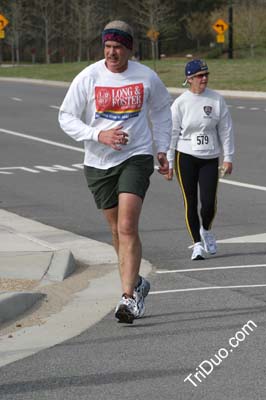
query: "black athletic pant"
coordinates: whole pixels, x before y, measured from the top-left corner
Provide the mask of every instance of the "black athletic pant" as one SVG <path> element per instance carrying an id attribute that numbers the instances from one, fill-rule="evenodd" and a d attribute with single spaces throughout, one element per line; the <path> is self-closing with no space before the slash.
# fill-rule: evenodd
<path id="1" fill-rule="evenodd" d="M 216 213 L 217 199 L 216 195 L 218 183 L 218 170 L 219 160 L 218 158 L 210 159 L 201 159 L 184 153 L 176 152 L 176 173 L 183 195 L 185 211 L 185 219 L 188 230 L 194 242 L 195 243 L 201 241 L 200 234 L 200 221 L 198 211 L 198 186 L 199 190 L 201 206 L 200 213 L 202 221 L 202 225 L 204 229 L 209 230 L 211 226 Z"/>

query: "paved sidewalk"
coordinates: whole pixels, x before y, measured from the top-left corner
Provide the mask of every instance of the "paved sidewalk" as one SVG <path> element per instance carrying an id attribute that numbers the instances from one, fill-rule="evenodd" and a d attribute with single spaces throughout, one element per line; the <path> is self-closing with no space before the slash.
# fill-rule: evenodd
<path id="1" fill-rule="evenodd" d="M 85 263 L 87 265 L 116 264 L 116 256 L 112 247 L 105 244 L 39 223 L 2 210 L 0 210 L 0 324 L 15 317 L 28 309 L 37 301 L 43 297 L 41 289 L 44 284 L 48 284 L 54 282 L 62 281 L 75 271 L 77 261 Z"/>
<path id="2" fill-rule="evenodd" d="M 98 321 L 114 308 L 121 294 L 120 282 L 117 265 L 117 258 L 112 246 L 37 222 L 0 209 L 0 366 L 76 335 Z M 39 321 L 29 324 L 19 323 L 16 327 L 23 327 L 22 333 L 18 328 L 12 330 L 11 336 L 7 327 L 21 320 L 22 316 L 34 314 L 36 307 L 40 308 L 44 304 L 46 308 L 46 317 Z M 151 265 L 143 259 L 140 272 L 145 276 L 151 271 Z M 62 308 L 52 304 L 63 298 Z M 10 351 L 10 342 L 13 338 L 12 351 Z"/>

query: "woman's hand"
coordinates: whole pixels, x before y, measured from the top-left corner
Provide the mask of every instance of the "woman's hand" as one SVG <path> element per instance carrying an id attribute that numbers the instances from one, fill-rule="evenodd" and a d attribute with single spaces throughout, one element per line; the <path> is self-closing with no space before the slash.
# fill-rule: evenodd
<path id="1" fill-rule="evenodd" d="M 231 174 L 233 169 L 233 165 L 232 162 L 223 162 L 223 167 L 225 171 L 225 174 L 229 174 L 229 175 Z"/>
<path id="2" fill-rule="evenodd" d="M 169 168 L 168 174 L 164 175 L 165 179 L 169 181 L 173 179 L 173 168 Z"/>
<path id="3" fill-rule="evenodd" d="M 157 157 L 159 164 L 158 172 L 164 176 L 168 174 L 169 170 L 169 163 L 167 159 L 166 153 L 160 152 L 157 155 Z"/>

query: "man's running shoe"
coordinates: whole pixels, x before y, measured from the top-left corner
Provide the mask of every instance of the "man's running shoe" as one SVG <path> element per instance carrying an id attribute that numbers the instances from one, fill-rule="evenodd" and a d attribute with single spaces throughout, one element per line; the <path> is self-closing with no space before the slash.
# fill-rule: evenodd
<path id="1" fill-rule="evenodd" d="M 144 278 L 145 277 L 139 276 L 139 280 L 140 279 L 137 286 L 135 287 L 135 291 L 142 294 L 144 298 L 147 297 L 148 294 L 150 289 L 150 285 L 149 281 Z"/>
<path id="2" fill-rule="evenodd" d="M 137 286 L 135 287 L 134 294 L 135 298 L 136 298 L 138 310 L 139 312 L 137 317 L 135 318 L 140 318 L 144 315 L 145 311 L 145 307 L 144 298 L 147 297 L 148 294 L 150 289 L 150 283 L 144 278 L 140 276 L 139 277 L 139 282 Z"/>
<path id="3" fill-rule="evenodd" d="M 191 255 L 191 260 L 204 260 L 205 258 L 204 253 L 204 249 L 201 242 L 198 242 L 194 244 L 193 248 L 192 257 Z"/>
<path id="4" fill-rule="evenodd" d="M 116 307 L 115 312 L 115 316 L 118 320 L 119 323 L 125 323 L 132 324 L 134 319 L 139 317 L 139 311 L 136 298 L 127 297 L 123 294 L 120 301 L 119 302 Z"/>
<path id="5" fill-rule="evenodd" d="M 205 251 L 210 254 L 214 255 L 217 251 L 217 247 L 216 240 L 214 234 L 209 230 L 205 230 L 202 226 L 200 229 L 201 240 L 202 239 Z"/>

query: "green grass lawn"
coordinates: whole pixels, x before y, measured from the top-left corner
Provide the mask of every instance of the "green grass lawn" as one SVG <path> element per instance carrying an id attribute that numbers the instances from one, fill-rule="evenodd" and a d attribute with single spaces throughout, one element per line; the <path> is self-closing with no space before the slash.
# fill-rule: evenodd
<path id="1" fill-rule="evenodd" d="M 209 87 L 216 89 L 233 90 L 266 91 L 266 77 L 265 58 L 253 59 L 249 58 L 247 59 L 237 59 L 231 60 L 223 59 L 207 60 L 210 72 Z M 4 65 L 0 66 L 0 77 L 22 77 L 26 78 L 64 81 L 69 82 L 73 79 L 75 75 L 88 65 L 88 62 L 82 62 L 78 63 L 46 64 L 32 64 L 8 67 Z M 187 61 L 185 58 L 170 58 L 168 59 L 158 60 L 154 63 L 153 61 L 143 61 L 143 63 L 156 70 L 158 74 L 167 87 L 182 87 L 182 83 L 184 79 L 184 66 Z"/>

